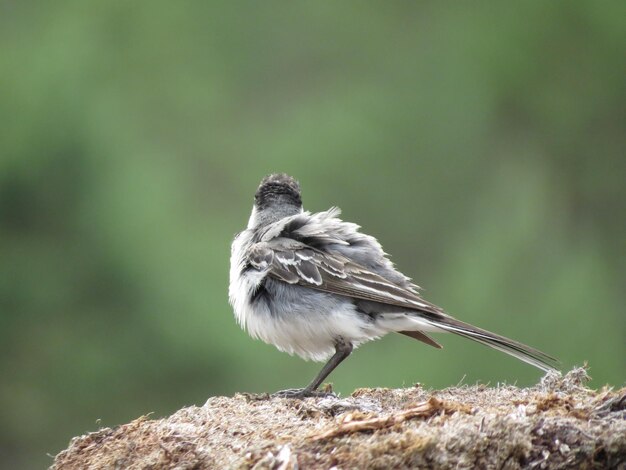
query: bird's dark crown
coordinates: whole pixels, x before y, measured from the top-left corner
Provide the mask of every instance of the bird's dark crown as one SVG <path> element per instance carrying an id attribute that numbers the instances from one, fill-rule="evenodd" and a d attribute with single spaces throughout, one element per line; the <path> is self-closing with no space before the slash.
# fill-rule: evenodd
<path id="1" fill-rule="evenodd" d="M 283 173 L 271 174 L 263 178 L 255 194 L 255 203 L 258 208 L 262 209 L 274 203 L 279 203 L 298 206 L 299 207 L 302 205 L 301 194 L 299 183 L 292 177 Z"/>

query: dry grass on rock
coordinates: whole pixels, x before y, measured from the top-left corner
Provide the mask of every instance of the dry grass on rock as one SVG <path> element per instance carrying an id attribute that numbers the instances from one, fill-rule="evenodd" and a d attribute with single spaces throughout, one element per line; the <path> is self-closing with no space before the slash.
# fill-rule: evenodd
<path id="1" fill-rule="evenodd" d="M 347 398 L 311 398 L 300 400 L 242 395 L 210 398 L 204 406 L 185 408 L 164 419 L 140 418 L 128 424 L 105 429 L 72 439 L 68 448 L 57 455 L 51 469 L 152 469 L 165 468 L 188 469 L 221 468 L 261 469 L 330 468 L 493 468 L 506 469 L 529 468 L 626 468 L 626 389 L 593 391 L 583 386 L 588 377 L 583 369 L 575 369 L 566 375 L 548 374 L 535 388 L 521 389 L 511 386 L 463 386 L 437 391 L 418 388 L 398 389 L 359 389 Z"/>

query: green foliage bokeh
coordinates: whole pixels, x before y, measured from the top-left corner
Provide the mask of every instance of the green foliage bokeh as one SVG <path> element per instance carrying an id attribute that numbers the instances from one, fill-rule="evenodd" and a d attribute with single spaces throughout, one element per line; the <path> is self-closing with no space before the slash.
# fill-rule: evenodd
<path id="1" fill-rule="evenodd" d="M 227 300 L 230 241 L 245 226 L 258 180 L 268 172 L 285 171 L 300 179 L 306 209 L 316 212 L 338 204 L 345 217 L 379 239 L 398 267 L 424 288 L 426 297 L 461 319 L 528 343 L 561 358 L 564 370 L 588 360 L 595 385 L 624 383 L 626 368 L 626 246 L 626 87 L 626 4 L 622 2 L 283 2 L 3 2 L 0 12 L 0 468 L 40 468 L 75 435 L 154 412 L 158 417 L 217 394 L 270 391 L 305 385 L 320 368 L 251 339 L 237 327 Z M 442 336 L 443 352 L 399 336 L 364 345 L 329 378 L 344 395 L 356 387 L 447 386 L 462 381 L 535 383 L 541 373 L 506 356 L 458 338 Z"/>

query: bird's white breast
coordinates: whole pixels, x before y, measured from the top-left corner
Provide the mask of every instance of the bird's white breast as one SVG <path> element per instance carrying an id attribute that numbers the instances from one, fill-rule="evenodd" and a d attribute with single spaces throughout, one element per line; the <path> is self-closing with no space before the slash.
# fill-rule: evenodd
<path id="1" fill-rule="evenodd" d="M 238 235 L 233 242 L 231 249 L 229 289 L 229 301 L 233 307 L 236 319 L 240 326 L 246 331 L 248 320 L 252 315 L 250 301 L 251 295 L 263 279 L 264 273 L 260 272 L 256 276 L 254 272 L 250 272 L 250 275 L 245 276 L 241 273 L 246 263 L 245 256 L 246 252 L 251 243 L 252 232 L 245 230 Z"/>

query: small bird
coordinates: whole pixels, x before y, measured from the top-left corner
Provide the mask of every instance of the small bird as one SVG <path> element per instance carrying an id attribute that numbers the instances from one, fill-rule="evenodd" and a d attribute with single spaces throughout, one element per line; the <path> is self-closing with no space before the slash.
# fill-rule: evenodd
<path id="1" fill-rule="evenodd" d="M 303 210 L 300 186 L 295 179 L 285 174 L 272 174 L 263 178 L 255 194 L 254 204 L 247 228 L 237 235 L 232 243 L 229 292 L 229 298 L 239 325 L 253 337 L 275 346 L 281 351 L 297 355 L 307 360 L 327 361 L 317 376 L 306 388 L 280 391 L 275 395 L 298 398 L 325 394 L 316 390 L 325 379 L 358 345 L 395 331 L 437 348 L 443 347 L 426 333 L 451 332 L 499 350 L 546 371 L 555 369 L 556 359 L 531 347 L 460 321 L 444 312 L 441 308 L 423 299 L 417 286 L 408 277 L 396 270 L 376 239 L 359 231 L 360 226 L 339 219 L 340 210 L 334 207 L 325 212 L 311 213 Z"/>

